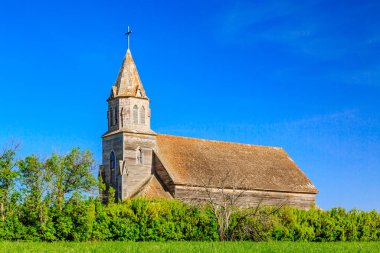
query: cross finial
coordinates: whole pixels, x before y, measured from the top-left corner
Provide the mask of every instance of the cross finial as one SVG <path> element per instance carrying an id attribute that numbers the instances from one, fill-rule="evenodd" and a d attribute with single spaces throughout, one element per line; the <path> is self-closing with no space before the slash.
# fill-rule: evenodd
<path id="1" fill-rule="evenodd" d="M 127 35 L 128 39 L 128 49 L 130 49 L 130 34 L 132 33 L 132 29 L 131 31 L 130 26 L 128 26 L 128 31 L 124 34 Z"/>

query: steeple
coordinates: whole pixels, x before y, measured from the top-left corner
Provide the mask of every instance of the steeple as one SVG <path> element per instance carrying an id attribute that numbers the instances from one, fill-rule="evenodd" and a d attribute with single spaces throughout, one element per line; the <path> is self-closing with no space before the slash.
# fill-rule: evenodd
<path id="1" fill-rule="evenodd" d="M 108 120 L 108 129 L 107 134 L 114 134 L 119 131 L 128 132 L 135 132 L 153 134 L 155 133 L 150 128 L 150 109 L 149 105 L 150 101 L 148 98 L 144 89 L 134 61 L 129 46 L 122 62 L 115 84 L 112 87 L 110 96 L 107 100 L 108 104 L 108 110 L 107 114 Z M 131 31 L 129 27 L 127 35 L 129 39 Z"/>
<path id="2" fill-rule="evenodd" d="M 130 49 L 128 48 L 121 66 L 117 77 L 115 85 L 112 87 L 110 99 L 117 97 L 136 97 L 147 98 L 146 94 L 144 89 L 131 53 Z"/>
<path id="3" fill-rule="evenodd" d="M 141 184 L 148 181 L 151 176 L 152 171 L 153 151 L 155 144 L 156 133 L 150 129 L 150 120 L 151 116 L 150 107 L 150 101 L 147 97 L 141 81 L 134 61 L 131 53 L 129 39 L 131 31 L 128 27 L 128 47 L 122 63 L 115 83 L 112 87 L 110 96 L 107 100 L 108 104 L 107 116 L 108 128 L 107 132 L 102 136 L 102 165 L 100 169 L 100 174 L 106 185 L 106 189 L 103 201 L 107 200 L 109 191 L 109 187 L 113 187 L 116 195 L 118 199 L 124 199 L 131 196 L 136 192 Z"/>

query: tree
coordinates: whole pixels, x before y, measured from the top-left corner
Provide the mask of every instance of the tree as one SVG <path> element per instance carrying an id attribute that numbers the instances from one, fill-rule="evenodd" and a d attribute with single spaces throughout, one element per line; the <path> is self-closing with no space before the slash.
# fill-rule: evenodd
<path id="1" fill-rule="evenodd" d="M 203 182 L 203 186 L 205 190 L 207 197 L 207 201 L 216 220 L 218 225 L 218 229 L 219 239 L 222 241 L 231 239 L 231 216 L 238 211 L 239 207 L 238 207 L 237 203 L 239 199 L 243 194 L 245 190 L 239 190 L 237 186 L 242 184 L 243 179 L 237 180 L 229 170 L 223 175 L 215 175 L 211 177 L 206 181 Z M 230 183 L 232 183 L 232 187 L 228 189 L 226 186 Z"/>
<path id="2" fill-rule="evenodd" d="M 59 210 L 62 210 L 65 197 L 75 193 L 88 193 L 96 190 L 97 182 L 96 178 L 92 174 L 94 160 L 90 151 L 88 150 L 81 152 L 79 148 L 73 148 L 69 154 L 63 156 L 54 154 L 48 159 L 46 161 L 44 165 L 47 172 L 47 182 L 50 189 L 50 196 Z"/>
<path id="3" fill-rule="evenodd" d="M 27 219 L 32 223 L 39 221 L 41 225 L 45 224 L 48 217 L 47 210 L 48 203 L 44 199 L 47 193 L 47 182 L 46 184 L 47 174 L 44 164 L 36 155 L 32 155 L 24 158 L 17 163 L 19 170 L 20 182 L 20 186 L 22 190 L 23 196 L 24 207 Z"/>
<path id="4" fill-rule="evenodd" d="M 18 149 L 18 145 L 11 145 L 11 148 L 6 148 L 0 156 L 0 212 L 2 223 L 4 224 L 6 217 L 6 212 L 12 209 L 8 205 L 13 202 L 12 198 L 16 196 L 13 193 L 14 188 L 16 179 L 18 175 L 15 169 L 15 160 L 16 150 Z"/>
<path id="5" fill-rule="evenodd" d="M 222 174 L 215 174 L 206 181 L 203 181 L 203 190 L 198 193 L 202 194 L 206 193 L 206 200 L 211 210 L 213 215 L 217 222 L 219 238 L 222 241 L 229 240 L 233 240 L 237 237 L 241 238 L 250 235 L 250 239 L 261 240 L 259 241 L 265 240 L 264 233 L 268 229 L 268 224 L 270 221 L 270 217 L 276 213 L 286 204 L 287 200 L 281 201 L 274 207 L 272 209 L 264 210 L 263 205 L 264 197 L 259 198 L 258 202 L 254 206 L 245 199 L 246 190 L 241 188 L 247 178 L 229 170 Z"/>

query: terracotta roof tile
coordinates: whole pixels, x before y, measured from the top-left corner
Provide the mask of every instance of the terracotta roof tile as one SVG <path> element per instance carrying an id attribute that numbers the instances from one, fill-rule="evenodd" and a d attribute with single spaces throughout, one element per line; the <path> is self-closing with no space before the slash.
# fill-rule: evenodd
<path id="1" fill-rule="evenodd" d="M 307 177 L 290 158 L 282 148 L 251 145 L 227 142 L 215 141 L 158 134 L 156 151 L 159 158 L 170 174 L 175 184 L 198 186 L 206 186 L 205 183 L 210 184 L 209 186 L 220 187 L 220 181 L 225 175 L 229 175 L 229 180 L 226 181 L 223 186 L 232 188 L 238 181 L 240 189 L 256 189 L 295 192 L 318 193 L 317 189 Z"/>

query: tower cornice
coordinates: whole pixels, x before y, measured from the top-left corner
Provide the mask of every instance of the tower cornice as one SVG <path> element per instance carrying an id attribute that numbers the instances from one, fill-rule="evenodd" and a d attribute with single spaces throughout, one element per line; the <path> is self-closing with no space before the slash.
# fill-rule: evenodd
<path id="1" fill-rule="evenodd" d="M 147 100 L 149 103 L 150 101 L 151 100 L 147 97 L 140 97 L 132 96 L 124 95 L 126 96 L 122 96 L 112 97 L 109 98 L 105 101 L 109 102 L 113 100 L 116 100 L 122 98 L 132 98 L 136 99 Z"/>
<path id="2" fill-rule="evenodd" d="M 150 132 L 144 131 L 138 131 L 122 129 L 120 130 L 109 132 L 104 133 L 101 137 L 102 138 L 110 137 L 111 136 L 120 134 L 124 134 L 124 133 L 140 135 L 155 136 L 157 135 L 157 133 L 153 131 L 148 131 Z"/>

